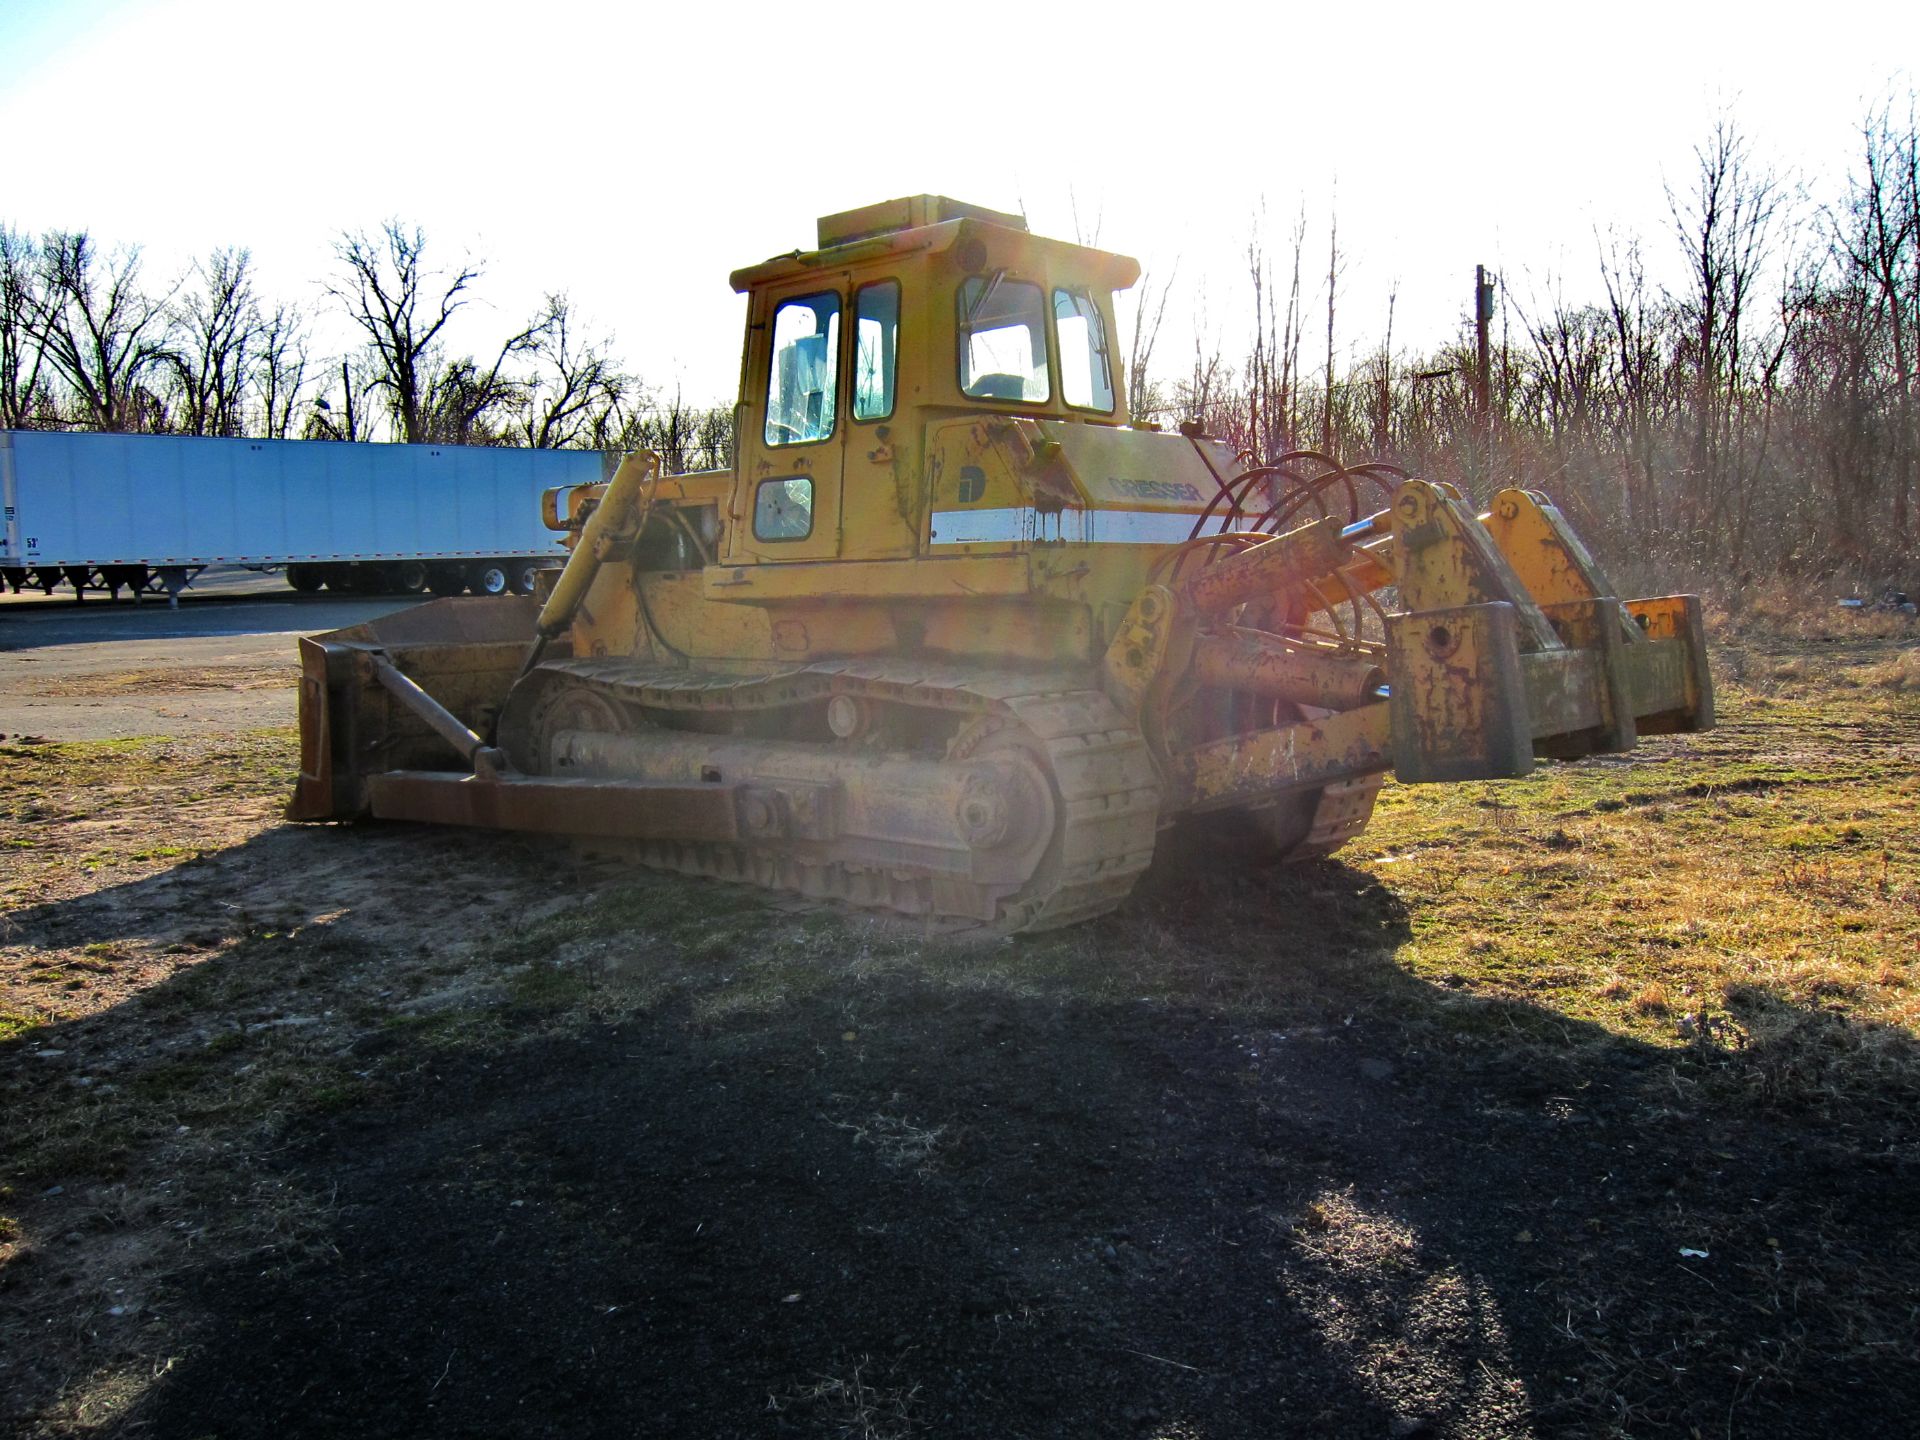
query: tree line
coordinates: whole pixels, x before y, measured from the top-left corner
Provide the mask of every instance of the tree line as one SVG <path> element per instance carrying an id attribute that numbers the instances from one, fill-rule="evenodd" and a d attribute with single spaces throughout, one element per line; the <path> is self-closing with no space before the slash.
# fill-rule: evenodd
<path id="1" fill-rule="evenodd" d="M 1920 476 L 1920 137 L 1912 95 L 1882 105 L 1862 122 L 1853 166 L 1824 196 L 1806 194 L 1758 158 L 1732 116 L 1722 116 L 1666 191 L 1668 225 L 1651 237 L 1597 228 L 1587 273 L 1505 276 L 1485 351 L 1468 323 L 1453 341 L 1419 350 L 1395 345 L 1392 299 L 1377 337 L 1336 346 L 1345 262 L 1336 220 L 1311 237 L 1304 210 L 1276 246 L 1256 224 L 1245 255 L 1251 296 L 1238 355 L 1201 343 L 1181 375 L 1154 370 L 1155 347 L 1175 283 L 1146 276 L 1137 294 L 1126 381 L 1135 418 L 1185 424 L 1228 439 L 1254 461 L 1301 449 L 1391 461 L 1484 498 L 1505 483 L 1546 490 L 1605 559 L 1696 585 L 1755 575 L 1845 575 L 1847 582 L 1920 589 L 1914 546 Z M 473 263 L 437 266 L 420 227 L 395 222 L 338 237 L 320 308 L 353 341 L 340 355 L 318 356 L 309 311 L 261 296 L 247 250 L 218 249 L 172 280 L 150 285 L 138 247 L 105 248 L 83 231 L 28 236 L 0 225 L 0 426 L 658 451 L 675 470 L 731 465 L 733 412 L 660 394 L 626 371 L 558 293 L 490 350 L 463 354 L 450 347 L 447 328 L 482 278 Z"/>
<path id="2" fill-rule="evenodd" d="M 1853 166 L 1825 197 L 1807 194 L 1758 158 L 1732 115 L 1715 122 L 1683 178 L 1666 185 L 1666 233 L 1644 236 L 1597 228 L 1588 274 L 1504 277 L 1483 372 L 1471 317 L 1453 341 L 1423 350 L 1394 347 L 1391 298 L 1382 334 L 1338 356 L 1334 339 L 1344 261 L 1335 224 L 1310 237 L 1304 210 L 1275 251 L 1257 223 L 1247 253 L 1252 341 L 1238 358 L 1202 341 L 1184 375 L 1148 378 L 1167 287 L 1142 286 L 1132 347 L 1135 415 L 1198 426 L 1263 461 L 1296 448 L 1393 461 L 1418 474 L 1454 482 L 1482 501 L 1503 484 L 1544 489 L 1608 561 L 1716 589 L 1760 575 L 1839 577 L 1837 583 L 1920 590 L 1914 533 L 1920 482 L 1920 162 L 1913 96 L 1878 107 L 1861 126 Z M 1663 285 L 1650 278 L 1661 260 L 1677 280 Z"/>
<path id="3" fill-rule="evenodd" d="M 437 266 L 422 228 L 391 220 L 374 232 L 349 232 L 337 238 L 335 269 L 322 285 L 322 309 L 355 341 L 337 356 L 317 354 L 312 312 L 262 295 L 248 250 L 218 248 L 177 276 L 154 284 L 138 246 L 105 247 L 84 231 L 52 231 L 36 237 L 0 224 L 0 428 L 93 430 L 162 434 L 658 451 L 677 469 L 723 468 L 732 464 L 732 410 L 696 406 L 647 386 L 612 357 L 608 343 L 587 333 L 565 293 L 550 294 L 525 324 L 480 354 L 450 348 L 448 324 L 470 301 L 483 272 L 471 262 Z"/>

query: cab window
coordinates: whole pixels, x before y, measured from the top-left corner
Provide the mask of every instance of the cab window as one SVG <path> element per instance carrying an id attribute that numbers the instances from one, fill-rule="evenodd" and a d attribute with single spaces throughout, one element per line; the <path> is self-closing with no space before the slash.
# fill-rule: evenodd
<path id="1" fill-rule="evenodd" d="M 754 510 L 754 534 L 757 539 L 769 542 L 805 539 L 811 534 L 813 517 L 813 486 L 810 478 L 801 476 L 764 480 L 757 486 Z"/>
<path id="2" fill-rule="evenodd" d="M 969 397 L 1042 403 L 1050 398 L 1044 297 L 1039 285 L 1007 279 L 1001 271 L 989 276 L 973 276 L 963 281 L 957 293 L 960 389 Z"/>
<path id="3" fill-rule="evenodd" d="M 1086 292 L 1056 289 L 1054 295 L 1056 334 L 1060 352 L 1060 369 L 1064 401 L 1070 406 L 1111 413 L 1114 403 L 1109 355 L 1100 308 Z"/>
<path id="4" fill-rule="evenodd" d="M 783 301 L 777 308 L 773 321 L 772 362 L 765 420 L 765 442 L 772 447 L 820 441 L 831 436 L 834 430 L 841 302 L 838 294 L 826 293 Z"/>
<path id="5" fill-rule="evenodd" d="M 856 327 L 852 417 L 861 421 L 890 418 L 894 408 L 900 299 L 900 285 L 891 280 L 863 286 L 855 295 Z"/>

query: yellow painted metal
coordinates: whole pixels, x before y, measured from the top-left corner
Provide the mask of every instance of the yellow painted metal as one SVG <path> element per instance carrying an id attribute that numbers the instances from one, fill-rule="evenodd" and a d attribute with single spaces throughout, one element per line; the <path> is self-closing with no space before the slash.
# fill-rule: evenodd
<path id="1" fill-rule="evenodd" d="M 1498 492 L 1482 522 L 1523 588 L 1543 607 L 1565 602 L 1616 596 L 1616 592 L 1584 544 L 1573 533 L 1558 510 L 1540 494 L 1511 487 Z"/>
<path id="2" fill-rule="evenodd" d="M 1343 651 L 1331 646 L 1289 643 L 1265 633 L 1230 629 L 1226 633 L 1207 635 L 1194 647 L 1192 675 L 1199 683 L 1229 690 L 1274 697 L 1321 709 L 1348 710 L 1376 702 L 1386 679 L 1383 670 L 1372 658 Z"/>
<path id="3" fill-rule="evenodd" d="M 729 565 L 708 567 L 701 576 L 704 597 L 722 603 L 772 603 L 810 600 L 825 595 L 864 600 L 923 599 L 962 602 L 976 596 L 1027 595 L 1033 588 L 1031 564 L 1025 555 L 996 560 L 984 557 L 957 557 L 910 561 L 847 561 L 802 565 Z"/>
<path id="4" fill-rule="evenodd" d="M 1172 592 L 1162 585 L 1150 585 L 1142 589 L 1118 627 L 1104 657 L 1105 688 L 1125 714 L 1139 716 L 1149 687 L 1168 670 L 1168 651 L 1175 624 L 1176 600 Z"/>
<path id="5" fill-rule="evenodd" d="M 536 627 L 539 636 L 549 637 L 570 626 L 601 567 L 622 544 L 630 544 L 644 526 L 661 469 L 660 457 L 649 450 L 628 455 L 603 491 L 540 614 Z"/>
<path id="6" fill-rule="evenodd" d="M 1211 616 L 1256 599 L 1273 597 L 1284 612 L 1301 606 L 1307 583 L 1329 577 L 1344 561 L 1348 552 L 1340 537 L 1341 525 L 1330 516 L 1246 549 L 1233 557 L 1201 569 L 1180 587 L 1181 600 L 1199 614 Z"/>
<path id="7" fill-rule="evenodd" d="M 1364 826 L 1382 771 L 1412 782 L 1524 775 L 1538 759 L 1629 748 L 1638 734 L 1710 726 L 1713 705 L 1697 602 L 1683 596 L 1622 603 L 1562 515 L 1533 491 L 1504 489 L 1480 516 L 1454 486 L 1407 479 L 1376 516 L 1315 519 L 1282 535 L 1221 533 L 1220 497 L 1244 466 L 1224 443 L 1130 424 L 1112 298 L 1139 276 L 1132 259 L 1031 234 L 1020 218 L 935 196 L 913 196 L 822 218 L 817 246 L 734 272 L 748 303 L 731 470 L 668 476 L 652 454 L 629 455 L 607 483 L 547 497 L 546 523 L 570 534 L 571 556 L 539 607 L 453 612 L 436 605 L 304 646 L 302 818 L 364 812 L 372 769 L 406 771 L 388 802 L 473 817 L 528 815 L 547 826 L 570 789 L 530 785 L 510 800 L 444 795 L 420 774 L 451 767 L 496 727 L 551 732 L 548 685 L 602 686 L 580 709 L 611 728 L 567 733 L 564 757 L 594 774 L 602 826 L 618 824 L 620 776 L 644 795 L 693 794 L 707 770 L 730 769 L 781 791 L 785 831 L 757 833 L 753 794 L 709 824 L 740 822 L 737 854 L 675 845 L 671 824 L 640 825 L 659 864 L 916 908 L 990 914 L 1003 901 L 1037 924 L 1078 918 L 1117 901 L 1151 852 L 1153 825 L 1192 809 L 1246 808 L 1290 856 L 1326 854 Z M 954 795 L 984 792 L 991 774 L 1047 775 L 1058 801 L 1057 855 L 1023 830 L 1019 865 L 1060 887 L 1043 895 L 960 873 L 1000 863 L 951 825 Z M 1001 324 L 982 363 L 996 394 L 962 388 L 963 299 Z M 1335 634 L 1338 606 L 1365 595 L 1395 602 L 1381 629 Z M 757 698 L 750 726 L 733 707 L 740 687 L 807 679 L 788 708 Z M 804 302 L 816 332 L 794 340 L 781 326 L 791 302 Z M 1243 490 L 1233 514 L 1248 525 L 1278 494 Z M 515 686 L 512 665 L 537 638 L 547 662 Z M 826 827 L 877 806 L 857 838 L 830 841 Z M 901 836 L 932 834 L 922 809 L 948 829 L 916 859 Z M 400 704 L 413 685 L 454 717 Z"/>
<path id="8" fill-rule="evenodd" d="M 1520 663 L 1520 619 L 1515 606 L 1502 600 L 1392 616 L 1387 625 L 1393 769 L 1400 779 L 1409 783 L 1516 777 L 1529 773 L 1533 766 L 1532 730 L 1526 679 Z"/>
<path id="9" fill-rule="evenodd" d="M 1278 795 L 1312 789 L 1387 770 L 1391 759 L 1391 734 L 1387 704 L 1372 705 L 1291 725 L 1205 743 L 1176 758 L 1172 767 L 1181 784 L 1186 808 L 1202 810 L 1253 804 Z"/>
<path id="10" fill-rule="evenodd" d="M 1682 595 L 1628 601 L 1627 612 L 1650 639 L 1674 642 L 1666 648 L 1672 667 L 1678 670 L 1677 687 L 1663 677 L 1647 676 L 1635 697 L 1636 713 L 1648 717 L 1640 722 L 1641 733 L 1690 733 L 1711 729 L 1715 722 L 1714 697 L 1708 663 L 1700 601 L 1698 596 Z"/>
<path id="11" fill-rule="evenodd" d="M 1411 479 L 1401 486 L 1394 499 L 1394 564 L 1403 607 L 1409 611 L 1438 610 L 1494 602 L 1512 604 L 1526 648 L 1552 648 L 1560 644 L 1538 606 L 1472 510 L 1446 487 Z"/>

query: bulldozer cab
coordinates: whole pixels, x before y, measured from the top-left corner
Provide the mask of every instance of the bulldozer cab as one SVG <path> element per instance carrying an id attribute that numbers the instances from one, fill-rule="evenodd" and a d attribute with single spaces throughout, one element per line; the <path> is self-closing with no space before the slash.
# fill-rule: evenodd
<path id="1" fill-rule="evenodd" d="M 800 561 L 907 559 L 930 549 L 930 492 L 941 482 L 939 456 L 929 454 L 929 426 L 943 420 L 1022 416 L 1113 427 L 1127 425 L 1122 378 L 1112 350 L 1112 293 L 1137 279 L 1138 265 L 1126 257 L 1032 235 L 1021 218 L 934 196 L 917 196 L 820 219 L 817 250 L 782 256 L 734 274 L 732 284 L 750 297 L 737 420 L 735 485 L 721 562 L 733 566 Z M 962 504 L 983 475 L 950 479 Z"/>

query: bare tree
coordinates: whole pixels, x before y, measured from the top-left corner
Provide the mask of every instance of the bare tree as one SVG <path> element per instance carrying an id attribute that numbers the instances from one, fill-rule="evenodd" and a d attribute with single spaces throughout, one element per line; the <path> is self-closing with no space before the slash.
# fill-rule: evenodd
<path id="1" fill-rule="evenodd" d="M 1599 420 L 1607 362 L 1609 319 L 1599 308 L 1569 302 L 1560 276 L 1548 275 L 1545 280 L 1548 293 L 1544 301 L 1513 299 L 1529 349 L 1519 402 L 1524 413 L 1539 423 L 1554 443 L 1575 443 L 1591 435 Z"/>
<path id="2" fill-rule="evenodd" d="M 1158 287 L 1157 298 L 1151 272 L 1143 272 L 1135 293 L 1135 302 L 1126 378 L 1128 413 L 1134 422 L 1152 421 L 1160 412 L 1164 405 L 1150 377 L 1152 356 L 1164 321 L 1167 305 L 1178 270 L 1177 258 L 1172 271 Z"/>
<path id="3" fill-rule="evenodd" d="M 509 356 L 517 351 L 521 336 L 505 345 L 488 367 L 470 357 L 449 358 L 432 374 L 423 411 L 422 436 L 429 443 L 465 445 L 496 445 L 510 442 L 511 432 L 503 417 L 526 404 L 526 388 L 523 382 L 503 369 Z"/>
<path id="4" fill-rule="evenodd" d="M 735 410 L 730 406 L 715 406 L 701 414 L 695 428 L 695 445 L 692 461 L 694 469 L 720 470 L 732 468 L 735 455 Z"/>
<path id="5" fill-rule="evenodd" d="M 1231 424 L 1239 407 L 1230 393 L 1232 382 L 1232 367 L 1227 363 L 1217 341 L 1210 352 L 1196 332 L 1192 366 L 1188 378 L 1176 385 L 1176 403 L 1182 416 L 1182 425 L 1204 433 L 1218 434 L 1223 430 L 1242 428 Z"/>
<path id="6" fill-rule="evenodd" d="M 166 356 L 179 402 L 177 420 L 183 433 L 199 436 L 236 436 L 245 432 L 245 396 L 255 363 L 262 324 L 254 289 L 250 253 L 243 249 L 218 249 L 194 266 L 192 284 L 174 306 L 174 341 Z"/>
<path id="7" fill-rule="evenodd" d="M 303 438 L 354 442 L 370 440 L 365 401 L 374 388 L 374 381 L 368 378 L 363 365 L 356 365 L 355 357 L 347 356 L 339 361 L 339 405 L 335 405 L 331 382 L 313 398 L 311 410 L 304 425 Z"/>
<path id="8" fill-rule="evenodd" d="M 0 225 L 0 429 L 31 428 L 46 416 L 51 404 L 41 382 L 45 356 L 44 342 L 37 336 L 34 324 L 39 298 L 36 248 L 29 236 Z"/>
<path id="9" fill-rule="evenodd" d="M 1397 279 L 1389 289 L 1385 333 L 1381 345 L 1367 363 L 1367 378 L 1371 388 L 1372 451 L 1377 456 L 1385 456 L 1393 450 L 1392 426 L 1394 391 L 1394 363 L 1393 340 L 1394 320 L 1399 287 Z"/>
<path id="10" fill-rule="evenodd" d="M 1257 217 L 1247 259 L 1253 288 L 1254 342 L 1247 375 L 1249 418 L 1253 451 L 1267 459 L 1293 447 L 1298 433 L 1300 380 L 1301 308 L 1301 272 L 1306 232 L 1304 201 L 1289 235 L 1292 254 L 1291 276 L 1284 313 L 1279 310 L 1279 295 Z"/>
<path id="11" fill-rule="evenodd" d="M 1920 350 L 1920 135 L 1910 98 L 1905 123 L 1895 123 L 1890 102 L 1862 127 L 1864 170 L 1853 177 L 1842 224 L 1836 226 L 1836 244 L 1855 274 L 1867 284 L 1874 311 L 1858 317 L 1883 335 L 1891 357 L 1892 518 L 1896 542 L 1903 548 L 1910 534 L 1912 498 L 1920 470 L 1920 391 L 1916 391 L 1916 350 Z"/>
<path id="12" fill-rule="evenodd" d="M 140 249 L 125 246 L 102 258 L 86 232 L 53 232 L 43 237 L 38 255 L 39 287 L 31 328 L 48 361 L 73 392 L 79 412 L 75 418 L 95 429 L 114 431 L 154 428 L 162 413 L 159 400 L 144 384 L 167 357 L 168 294 L 155 296 L 140 288 Z"/>
<path id="13" fill-rule="evenodd" d="M 1625 443 L 1621 488 L 1625 521 L 1643 534 L 1657 533 L 1660 521 L 1658 482 L 1656 471 L 1655 408 L 1662 370 L 1661 315 L 1649 288 L 1639 241 L 1610 234 L 1600 252 L 1600 269 L 1606 292 L 1610 347 L 1609 392 L 1615 406 L 1614 427 Z"/>
<path id="14" fill-rule="evenodd" d="M 258 362 L 253 376 L 260 407 L 260 433 L 269 438 L 287 438 L 303 392 L 309 358 L 304 315 L 294 306 L 282 304 L 261 319 L 258 334 Z"/>
<path id="15" fill-rule="evenodd" d="M 1337 214 L 1337 209 L 1330 214 L 1329 260 L 1327 283 L 1326 363 L 1323 402 L 1322 449 L 1330 454 L 1334 449 L 1335 365 L 1335 322 L 1338 285 L 1343 269 L 1340 261 Z"/>
<path id="16" fill-rule="evenodd" d="M 468 443 L 499 438 L 484 422 L 490 413 L 510 406 L 520 395 L 519 383 L 505 371 L 507 361 L 533 347 L 538 337 L 538 323 L 508 338 L 488 365 L 466 357 L 447 358 L 442 336 L 450 320 L 467 302 L 469 288 L 482 272 L 469 262 L 451 271 L 431 269 L 426 258 L 427 243 L 422 229 L 389 219 L 375 238 L 359 232 L 342 236 L 335 250 L 343 270 L 327 287 L 365 337 L 371 360 L 369 384 L 383 396 L 395 431 L 406 442 Z"/>
<path id="17" fill-rule="evenodd" d="M 698 439 L 699 411 L 686 403 L 682 392 L 677 386 L 671 399 L 646 397 L 632 417 L 627 438 L 619 449 L 649 449 L 659 454 L 666 473 L 685 473 L 694 468 L 692 461 Z"/>
<path id="18" fill-rule="evenodd" d="M 535 338 L 530 350 L 534 371 L 524 390 L 524 406 L 517 429 L 522 442 L 533 448 L 567 448 L 605 432 L 628 384 L 608 357 L 603 343 L 579 343 L 574 335 L 571 307 L 566 295 L 550 295 L 533 328 Z"/>
<path id="19" fill-rule="evenodd" d="M 1761 271 L 1775 242 L 1775 222 L 1784 196 L 1778 181 L 1768 172 L 1755 168 L 1748 144 L 1730 115 L 1718 118 L 1707 141 L 1695 150 L 1696 166 L 1691 188 L 1683 194 L 1668 186 L 1669 211 L 1689 265 L 1689 288 L 1681 303 L 1691 324 L 1689 337 L 1694 376 L 1693 431 L 1690 459 L 1693 480 L 1686 497 L 1685 522 L 1697 542 L 1723 522 L 1732 491 L 1744 478 L 1733 450 L 1733 432 L 1748 360 L 1745 330 Z"/>

